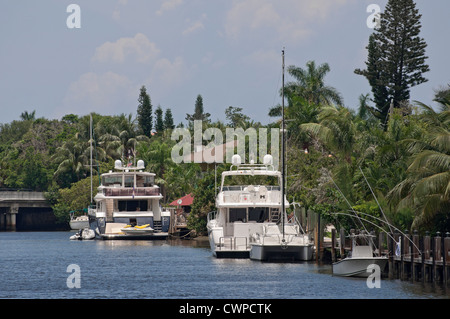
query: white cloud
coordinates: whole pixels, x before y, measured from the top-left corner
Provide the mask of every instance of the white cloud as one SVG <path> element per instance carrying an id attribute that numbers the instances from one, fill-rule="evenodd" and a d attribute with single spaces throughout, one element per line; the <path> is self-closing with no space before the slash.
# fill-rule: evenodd
<path id="1" fill-rule="evenodd" d="M 147 80 L 149 84 L 157 88 L 164 94 L 169 92 L 189 78 L 189 71 L 182 57 L 176 57 L 173 62 L 166 58 L 162 58 L 157 61 L 154 66 L 150 76 Z"/>
<path id="2" fill-rule="evenodd" d="M 355 0 L 286 0 L 282 1 L 266 0 L 235 0 L 231 8 L 226 14 L 225 29 L 225 34 L 230 38 L 235 40 L 259 30 L 265 28 L 276 32 L 276 37 L 285 40 L 301 40 L 311 35 L 312 31 L 312 24 L 325 21 L 333 12 L 349 2 L 355 2 Z"/>
<path id="3" fill-rule="evenodd" d="M 161 50 L 141 32 L 132 37 L 121 38 L 114 42 L 107 42 L 97 47 L 91 61 L 92 70 L 83 74 L 69 85 L 64 101 L 65 114 L 69 113 L 84 114 L 93 111 L 112 114 L 134 112 L 139 89 L 142 85 L 146 85 L 159 98 L 172 94 L 173 90 L 178 87 L 189 78 L 190 72 L 184 60 L 181 56 L 170 58 L 161 54 Z"/>
<path id="4" fill-rule="evenodd" d="M 144 63 L 154 61 L 160 52 L 154 43 L 150 42 L 148 38 L 143 33 L 138 33 L 132 38 L 128 37 L 119 39 L 115 42 L 107 42 L 96 48 L 95 53 L 92 59 L 93 62 L 98 62 L 105 63 L 109 62 L 120 63 L 124 63 L 129 57 L 133 58 L 135 62 Z"/>
<path id="5" fill-rule="evenodd" d="M 114 114 L 120 111 L 120 107 L 126 107 L 126 101 L 130 99 L 134 88 L 131 81 L 125 76 L 112 72 L 107 72 L 99 75 L 93 72 L 83 73 L 75 82 L 72 82 L 64 99 L 64 114 L 72 113 L 79 114 L 85 114 L 92 111 L 99 112 L 106 114 Z"/>
<path id="6" fill-rule="evenodd" d="M 177 7 L 183 4 L 183 0 L 165 0 L 161 5 L 160 9 L 156 12 L 158 14 L 156 15 L 161 15 L 166 11 L 174 10 Z"/>
<path id="7" fill-rule="evenodd" d="M 190 24 L 189 27 L 185 29 L 182 33 L 183 35 L 187 35 L 194 32 L 199 30 L 204 29 L 204 25 L 201 20 L 197 20 Z"/>
<path id="8" fill-rule="evenodd" d="M 265 50 L 261 49 L 254 52 L 244 57 L 244 62 L 251 64 L 258 65 L 274 65 L 278 66 L 281 61 L 280 54 L 280 52 L 277 52 L 273 50 Z"/>

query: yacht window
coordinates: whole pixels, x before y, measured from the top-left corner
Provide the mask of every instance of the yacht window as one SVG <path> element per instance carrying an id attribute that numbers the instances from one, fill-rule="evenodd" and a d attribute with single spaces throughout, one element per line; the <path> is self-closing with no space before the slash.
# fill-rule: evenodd
<path id="1" fill-rule="evenodd" d="M 102 179 L 102 185 L 105 186 L 121 185 L 122 183 L 122 176 L 120 175 L 111 175 L 109 176 L 103 176 Z"/>
<path id="2" fill-rule="evenodd" d="M 246 222 L 246 208 L 230 208 L 229 211 L 229 222 L 233 222 L 238 221 Z"/>
<path id="3" fill-rule="evenodd" d="M 134 176 L 132 175 L 125 175 L 125 187 L 133 187 L 134 185 Z"/>
<path id="4" fill-rule="evenodd" d="M 146 200 L 120 200 L 122 201 L 118 201 L 118 207 L 119 211 L 147 211 L 148 209 L 148 201 Z"/>
<path id="5" fill-rule="evenodd" d="M 154 176 L 147 176 L 137 175 L 136 178 L 136 186 L 139 187 L 149 187 L 153 186 L 154 182 Z"/>
<path id="6" fill-rule="evenodd" d="M 255 221 L 259 223 L 261 223 L 268 219 L 269 217 L 269 211 L 268 207 L 250 207 L 249 210 L 249 214 L 248 212 L 249 218 L 248 216 L 249 221 Z"/>

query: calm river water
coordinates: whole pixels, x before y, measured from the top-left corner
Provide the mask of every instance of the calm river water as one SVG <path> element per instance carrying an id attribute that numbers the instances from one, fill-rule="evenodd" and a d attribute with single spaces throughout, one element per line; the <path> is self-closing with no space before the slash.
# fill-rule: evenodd
<path id="1" fill-rule="evenodd" d="M 51 298 L 66 299 L 84 298 L 169 299 L 359 299 L 398 299 L 449 298 L 448 294 L 441 285 L 423 284 L 384 279 L 381 282 L 381 288 L 368 289 L 365 279 L 357 279 L 333 277 L 331 273 L 331 265 L 318 265 L 314 263 L 265 263 L 248 260 L 234 259 L 229 260 L 213 258 L 206 242 L 172 240 L 162 241 L 70 241 L 69 237 L 74 232 L 2 232 L 0 236 L 0 298 L 29 299 Z M 79 271 L 78 287 L 72 287 L 76 282 L 72 277 L 77 266 Z"/>

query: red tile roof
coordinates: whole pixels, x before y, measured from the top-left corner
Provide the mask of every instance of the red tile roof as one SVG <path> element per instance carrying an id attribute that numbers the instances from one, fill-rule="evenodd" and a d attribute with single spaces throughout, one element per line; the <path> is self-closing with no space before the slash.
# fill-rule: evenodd
<path id="1" fill-rule="evenodd" d="M 191 194 L 189 194 L 187 195 L 176 200 L 175 200 L 168 205 L 172 206 L 191 206 L 193 202 L 193 198 L 194 199 Z"/>

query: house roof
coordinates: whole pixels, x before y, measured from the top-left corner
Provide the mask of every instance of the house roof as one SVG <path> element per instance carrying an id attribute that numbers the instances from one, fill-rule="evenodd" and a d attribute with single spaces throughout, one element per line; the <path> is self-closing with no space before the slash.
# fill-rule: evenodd
<path id="1" fill-rule="evenodd" d="M 179 198 L 180 199 L 175 200 L 168 205 L 170 206 L 191 206 L 193 202 L 193 199 L 192 194 L 188 194 L 183 197 Z"/>

